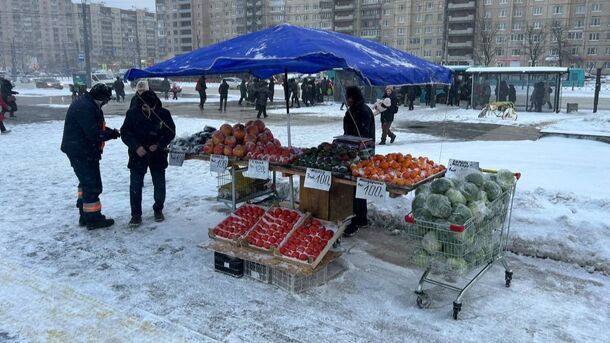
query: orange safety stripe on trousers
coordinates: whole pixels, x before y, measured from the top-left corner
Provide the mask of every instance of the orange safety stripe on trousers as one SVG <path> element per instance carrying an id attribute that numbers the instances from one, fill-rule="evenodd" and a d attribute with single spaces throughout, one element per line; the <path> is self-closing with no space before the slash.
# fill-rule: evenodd
<path id="1" fill-rule="evenodd" d="M 94 203 L 87 203 L 83 204 L 83 211 L 86 212 L 100 212 L 102 208 L 102 207 L 100 202 L 96 202 Z"/>
<path id="2" fill-rule="evenodd" d="M 105 141 L 102 141 L 100 144 L 100 150 L 104 151 L 103 150 L 105 146 Z M 102 123 L 102 131 L 106 131 L 106 124 L 104 120 Z"/>
<path id="3" fill-rule="evenodd" d="M 80 199 L 82 199 L 83 195 L 83 192 L 81 188 L 78 188 L 77 194 L 77 198 Z"/>

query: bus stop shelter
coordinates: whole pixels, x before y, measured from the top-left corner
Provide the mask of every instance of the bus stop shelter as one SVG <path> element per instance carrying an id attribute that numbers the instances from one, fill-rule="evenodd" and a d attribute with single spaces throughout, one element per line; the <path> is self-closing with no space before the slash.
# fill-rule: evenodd
<path id="1" fill-rule="evenodd" d="M 528 111 L 545 112 L 560 112 L 562 81 L 568 72 L 568 68 L 560 67 L 470 67 L 465 71 L 472 76 L 472 91 L 471 104 L 472 108 L 481 108 L 493 101 L 512 101 L 516 109 Z"/>

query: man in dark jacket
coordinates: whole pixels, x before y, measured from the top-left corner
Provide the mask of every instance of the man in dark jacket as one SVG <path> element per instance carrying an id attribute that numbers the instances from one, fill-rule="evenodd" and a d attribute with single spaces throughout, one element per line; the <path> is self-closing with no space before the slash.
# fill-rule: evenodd
<path id="1" fill-rule="evenodd" d="M 161 83 L 160 87 L 162 93 L 163 91 L 165 100 L 169 100 L 169 92 L 171 88 L 171 84 L 167 77 L 165 77 Z"/>
<path id="2" fill-rule="evenodd" d="M 304 79 L 300 86 L 301 90 L 301 99 L 304 105 L 307 107 L 309 106 L 308 101 L 309 97 L 308 92 L 308 83 L 307 79 Z"/>
<path id="3" fill-rule="evenodd" d="M 201 76 L 198 80 L 196 84 L 196 91 L 198 92 L 200 100 L 199 105 L 200 110 L 204 111 L 204 105 L 207 99 L 207 95 L 206 91 L 207 87 L 205 76 Z"/>
<path id="4" fill-rule="evenodd" d="M 122 101 L 126 100 L 125 99 L 124 83 L 119 79 L 121 78 L 117 76 L 115 82 L 113 83 L 113 87 L 115 91 L 116 95 L 116 98 L 117 102 L 120 102 L 122 97 Z"/>
<path id="5" fill-rule="evenodd" d="M 394 119 L 394 115 L 398 112 L 398 102 L 396 97 L 394 93 L 393 87 L 388 86 L 383 97 L 384 99 L 388 97 L 391 101 L 391 105 L 384 111 L 381 114 L 382 135 L 380 145 L 386 145 L 386 137 L 389 136 L 390 138 L 390 143 L 394 143 L 396 136 L 391 130 L 391 125 Z M 385 107 L 383 104 L 380 106 Z"/>
<path id="6" fill-rule="evenodd" d="M 77 206 L 80 214 L 79 225 L 84 226 L 91 230 L 114 225 L 114 220 L 101 215 L 101 204 L 98 196 L 102 193 L 102 183 L 99 165 L 104 145 L 106 141 L 120 137 L 119 130 L 107 128 L 105 124 L 104 115 L 101 107 L 111 99 L 112 91 L 109 87 L 103 84 L 97 84 L 87 93 L 80 97 L 70 105 L 66 115 L 61 146 L 61 151 L 67 155 L 79 181 Z"/>
<path id="7" fill-rule="evenodd" d="M 343 121 L 344 135 L 350 135 L 365 138 L 371 138 L 374 143 L 375 137 L 375 129 L 374 118 L 372 110 L 366 104 L 362 92 L 359 87 L 351 86 L 345 89 L 347 109 Z M 344 235 L 347 237 L 351 237 L 357 232 L 359 228 L 368 225 L 367 212 L 367 201 L 363 199 L 359 199 L 355 198 L 355 188 L 354 188 L 353 211 L 355 217 L 345 230 Z"/>
<path id="8" fill-rule="evenodd" d="M 247 88 L 246 81 L 244 80 L 242 80 L 239 87 L 240 91 L 240 98 L 238 103 L 241 107 L 242 104 L 242 101 L 245 100 L 247 101 Z"/>
<path id="9" fill-rule="evenodd" d="M 165 170 L 168 165 L 166 148 L 175 136 L 175 125 L 169 111 L 160 106 L 160 101 L 153 91 L 148 91 L 141 94 L 142 104 L 141 108 L 132 108 L 128 110 L 121 130 L 123 142 L 128 146 L 130 177 L 130 191 L 131 219 L 129 225 L 133 227 L 138 226 L 142 223 L 142 190 L 144 177 L 148 169 L 150 169 L 154 188 L 154 221 L 159 222 L 164 221 L 163 209 L 166 195 Z"/>
<path id="10" fill-rule="evenodd" d="M 412 86 L 408 86 L 407 91 L 407 96 L 406 94 L 408 101 L 408 108 L 410 111 L 414 110 L 414 100 L 416 99 L 418 91 L 418 86 L 410 85 Z"/>
<path id="11" fill-rule="evenodd" d="M 228 95 L 229 86 L 225 79 L 223 79 L 221 85 L 219 86 L 220 104 L 219 111 L 223 111 L 223 103 L 224 105 L 224 111 L 226 112 L 227 101 Z"/>
<path id="12" fill-rule="evenodd" d="M 269 81 L 268 89 L 269 91 L 269 101 L 272 102 L 273 102 L 274 96 L 274 92 L 275 82 L 273 78 L 270 78 Z"/>
<path id="13" fill-rule="evenodd" d="M 258 111 L 257 118 L 261 118 L 261 114 L 263 114 L 264 118 L 268 117 L 266 112 L 267 102 L 270 93 L 266 82 L 261 81 L 257 86 L 255 93 L 255 98 L 256 108 Z"/>
<path id="14" fill-rule="evenodd" d="M 299 96 L 300 90 L 299 84 L 297 80 L 295 79 L 291 79 L 289 84 L 291 88 L 291 103 L 290 108 L 294 107 L 295 101 L 296 103 L 297 108 L 300 108 Z"/>

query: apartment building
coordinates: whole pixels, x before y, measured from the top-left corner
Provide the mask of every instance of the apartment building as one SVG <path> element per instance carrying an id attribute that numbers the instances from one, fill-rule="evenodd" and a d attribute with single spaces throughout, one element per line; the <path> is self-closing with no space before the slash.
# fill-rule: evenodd
<path id="1" fill-rule="evenodd" d="M 187 0 L 156 0 L 157 27 L 159 55 L 162 58 L 168 58 L 186 52 L 191 51 L 197 46 L 193 44 L 194 38 L 198 36 L 194 30 L 193 17 L 202 15 L 203 11 L 201 6 L 205 5 L 205 1 Z M 198 9 L 202 10 L 198 14 L 194 11 Z M 198 3 L 200 6 L 193 6 Z"/>
<path id="2" fill-rule="evenodd" d="M 296 25 L 331 30 L 381 42 L 386 45 L 401 49 L 434 62 L 457 65 L 484 64 L 506 66 L 525 66 L 533 64 L 528 35 L 542 42 L 537 50 L 541 50 L 534 62 L 538 65 L 557 65 L 561 59 L 561 65 L 587 68 L 610 67 L 610 16 L 601 13 L 610 13 L 610 3 L 606 0 L 364 0 L 231 0 L 221 1 L 157 0 L 164 3 L 183 4 L 191 3 L 193 17 L 198 16 L 195 22 L 201 24 L 192 38 L 192 49 L 284 22 Z M 172 13 L 162 13 L 158 5 L 159 27 L 163 24 L 160 20 Z M 182 51 L 189 48 L 188 44 L 172 47 L 173 51 Z M 482 58 L 483 51 L 488 52 L 489 62 Z M 482 44 L 483 36 L 488 37 L 489 44 Z M 174 38 L 172 43 L 183 42 Z M 207 15 L 209 25 L 204 19 Z M 184 41 L 189 41 L 185 35 Z"/>
<path id="3" fill-rule="evenodd" d="M 82 5 L 68 0 L 0 0 L 0 28 L 0 68 L 12 68 L 13 61 L 17 70 L 28 70 L 32 68 L 60 71 L 72 70 L 80 67 L 79 55 L 84 54 L 84 36 L 82 12 Z M 156 17 L 154 13 L 144 10 L 125 10 L 109 7 L 99 4 L 87 4 L 85 8 L 89 22 L 91 57 L 93 66 L 119 67 L 136 66 L 142 61 L 146 62 L 154 60 L 157 56 Z"/>

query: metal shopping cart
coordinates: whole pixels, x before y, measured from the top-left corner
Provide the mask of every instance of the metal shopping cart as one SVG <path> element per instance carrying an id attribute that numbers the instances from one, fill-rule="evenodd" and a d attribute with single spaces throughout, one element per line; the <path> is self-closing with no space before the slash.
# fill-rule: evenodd
<path id="1" fill-rule="evenodd" d="M 462 299 L 467 291 L 497 262 L 501 262 L 505 269 L 505 287 L 510 287 L 513 274 L 505 258 L 505 253 L 507 246 L 516 182 L 520 178 L 520 174 L 516 172 L 513 187 L 506 190 L 497 198 L 488 205 L 485 213 L 479 213 L 469 219 L 462 225 L 439 223 L 414 218 L 413 212 L 406 216 L 407 230 L 411 252 L 409 258 L 411 262 L 425 269 L 415 292 L 417 296 L 417 305 L 421 308 L 429 308 L 431 301 L 422 286 L 427 283 L 458 292 L 458 296 L 453 303 L 453 318 L 457 319 L 462 307 Z M 430 273 L 439 273 L 451 281 L 475 273 L 475 269 L 479 271 L 461 288 L 452 284 L 443 282 L 430 277 Z M 493 170 L 480 170 L 485 173 L 494 174 Z M 431 254 L 430 250 L 438 250 Z M 428 248 L 423 250 L 422 245 Z"/>

